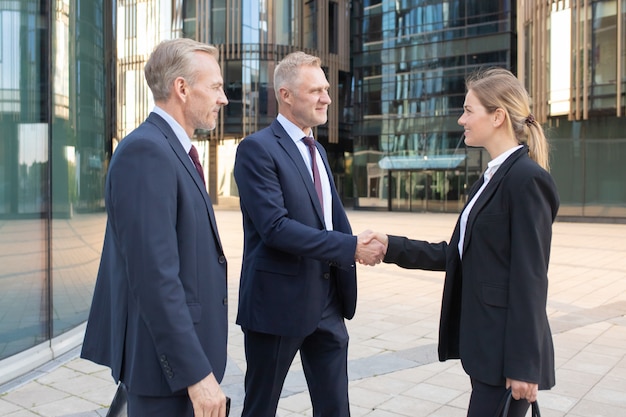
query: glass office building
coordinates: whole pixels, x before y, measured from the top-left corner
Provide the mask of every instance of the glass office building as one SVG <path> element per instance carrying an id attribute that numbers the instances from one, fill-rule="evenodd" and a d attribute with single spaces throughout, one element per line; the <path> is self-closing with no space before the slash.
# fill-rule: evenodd
<path id="1" fill-rule="evenodd" d="M 232 175 L 236 145 L 245 136 L 270 124 L 277 115 L 277 107 L 273 85 L 273 73 L 276 64 L 288 53 L 300 50 L 319 56 L 331 86 L 330 96 L 333 102 L 329 109 L 328 123 L 316 129 L 316 138 L 326 146 L 330 158 L 334 163 L 334 173 L 340 189 L 344 183 L 345 154 L 350 151 L 349 122 L 342 112 L 350 98 L 350 52 L 349 47 L 350 23 L 350 0 L 213 0 L 209 1 L 185 0 L 183 35 L 220 47 L 226 94 L 230 102 L 222 113 L 222 122 L 209 138 L 210 148 L 216 147 L 212 167 L 217 183 L 209 190 L 216 200 L 237 196 L 237 190 Z"/>
<path id="2" fill-rule="evenodd" d="M 179 0 L 174 2 L 161 0 L 117 0 L 118 79 L 119 97 L 117 138 L 122 138 L 145 118 L 153 105 L 150 93 L 143 79 L 143 65 L 154 45 L 164 39 L 179 37 L 191 38 L 218 46 L 229 105 L 221 111 L 218 125 L 214 131 L 198 131 L 192 139 L 199 151 L 205 172 L 209 194 L 215 204 L 237 204 L 237 191 L 232 172 L 237 144 L 247 135 L 270 124 L 278 112 L 273 85 L 274 66 L 289 52 L 300 50 L 319 56 L 332 87 L 328 123 L 317 129 L 316 136 L 327 147 L 339 188 L 344 184 L 345 155 L 350 151 L 349 121 L 342 112 L 351 98 L 349 37 L 350 31 L 350 0 Z"/>
<path id="3" fill-rule="evenodd" d="M 489 158 L 486 152 L 464 146 L 457 120 L 462 111 L 465 77 L 480 67 L 499 66 L 511 69 L 525 84 L 532 97 L 534 114 L 545 128 L 552 147 L 551 159 L 552 171 L 561 196 L 560 218 L 611 221 L 624 221 L 626 214 L 626 101 L 626 0 L 481 1 L 403 0 L 354 0 L 352 4 L 354 36 L 351 50 L 354 92 L 353 163 L 355 207 L 410 211 L 458 212 L 464 204 L 467 190 L 484 169 Z"/>
<path id="4" fill-rule="evenodd" d="M 479 176 L 489 157 L 479 150 L 465 148 L 462 138 L 462 129 L 456 122 L 462 112 L 466 76 L 480 67 L 491 66 L 514 68 L 516 56 L 514 3 L 508 0 L 488 1 L 479 0 L 444 1 L 403 0 L 399 1 L 364 0 L 352 2 L 354 35 L 352 49 L 354 84 L 353 172 L 354 176 L 355 208 L 381 208 L 389 210 L 458 212 L 462 208 L 468 188 Z"/>
<path id="5" fill-rule="evenodd" d="M 560 216 L 566 218 L 611 221 L 624 221 L 626 217 L 626 101 L 626 0 L 597 0 L 591 1 L 571 0 L 544 2 L 520 2 L 518 14 L 518 40 L 520 47 L 518 73 L 533 97 L 536 113 L 546 128 L 552 143 L 552 173 L 557 183 L 561 199 Z"/>
<path id="6" fill-rule="evenodd" d="M 33 367 L 78 344 L 82 338 L 79 327 L 87 318 L 104 233 L 103 185 L 113 124 L 109 61 L 112 17 L 103 0 L 81 1 L 59 0 L 1 0 L 0 5 L 0 383 L 19 374 L 24 366 Z"/>

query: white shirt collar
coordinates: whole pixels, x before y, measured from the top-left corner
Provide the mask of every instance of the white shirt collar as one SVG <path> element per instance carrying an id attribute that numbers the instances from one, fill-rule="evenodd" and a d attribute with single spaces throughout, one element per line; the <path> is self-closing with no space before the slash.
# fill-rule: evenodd
<path id="1" fill-rule="evenodd" d="M 163 118 L 173 130 L 176 136 L 183 147 L 186 153 L 189 153 L 192 144 L 190 139 L 183 128 L 171 115 L 161 108 L 155 105 L 153 112 L 157 114 Z"/>
<path id="2" fill-rule="evenodd" d="M 487 181 L 490 180 L 493 175 L 502 163 L 512 154 L 519 149 L 523 147 L 523 145 L 518 145 L 518 146 L 511 148 L 489 162 L 487 170 L 485 172 L 485 178 Z"/>
<path id="3" fill-rule="evenodd" d="M 277 120 L 285 130 L 292 140 L 297 143 L 297 142 L 301 141 L 304 136 L 307 136 L 301 129 L 283 115 L 279 113 L 277 117 Z M 312 130 L 308 136 L 313 137 Z"/>

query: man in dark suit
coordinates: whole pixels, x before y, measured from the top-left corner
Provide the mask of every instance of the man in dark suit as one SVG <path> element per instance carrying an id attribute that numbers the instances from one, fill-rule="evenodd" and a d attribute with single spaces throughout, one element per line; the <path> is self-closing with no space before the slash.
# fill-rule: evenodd
<path id="1" fill-rule="evenodd" d="M 347 217 L 337 193 L 324 149 L 312 137 L 312 128 L 326 122 L 328 106 L 331 102 L 328 92 L 329 84 L 317 58 L 297 51 L 285 57 L 275 69 L 274 86 L 279 107 L 279 116 L 270 126 L 245 138 L 238 146 L 234 172 L 240 195 L 245 240 L 237 322 L 243 329 L 247 365 L 243 417 L 274 417 L 285 378 L 294 357 L 299 349 L 313 405 L 313 415 L 317 417 L 349 416 L 347 365 L 348 336 L 344 319 L 354 316 L 356 304 L 356 282 L 355 259 L 370 265 L 380 262 L 383 246 L 375 240 L 369 247 L 353 235 Z"/>
<path id="2" fill-rule="evenodd" d="M 227 331 L 227 299 L 226 262 L 218 234 L 213 211 L 195 149 L 189 140 L 196 128 L 214 129 L 220 107 L 227 104 L 216 48 L 186 38 L 159 43 L 145 66 L 145 75 L 156 105 L 147 120 L 120 142 L 111 160 L 106 182 L 105 199 L 108 217 L 103 251 L 81 356 L 111 368 L 113 377 L 128 389 L 128 412 L 130 416 L 189 416 L 209 415 L 224 417 L 226 413 L 226 399 L 219 385 L 225 371 Z"/>

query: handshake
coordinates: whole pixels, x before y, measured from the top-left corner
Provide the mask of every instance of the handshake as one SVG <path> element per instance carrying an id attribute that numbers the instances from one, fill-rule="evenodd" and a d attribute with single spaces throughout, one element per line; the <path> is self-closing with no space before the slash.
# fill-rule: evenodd
<path id="1" fill-rule="evenodd" d="M 365 230 L 357 236 L 357 244 L 355 256 L 355 260 L 364 265 L 374 266 L 382 261 L 387 251 L 388 243 L 388 235 L 378 232 L 374 232 L 370 230 Z"/>

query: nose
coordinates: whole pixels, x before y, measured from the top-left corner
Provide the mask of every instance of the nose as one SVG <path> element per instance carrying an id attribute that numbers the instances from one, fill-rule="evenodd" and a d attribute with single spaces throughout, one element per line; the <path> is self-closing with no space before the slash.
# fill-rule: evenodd
<path id="1" fill-rule="evenodd" d="M 325 91 L 322 95 L 320 101 L 321 101 L 326 104 L 331 104 L 332 102 L 328 91 Z"/>
<path id="2" fill-rule="evenodd" d="M 464 126 L 464 118 L 465 114 L 464 113 L 458 118 L 457 122 L 459 125 Z"/>
<path id="3" fill-rule="evenodd" d="M 220 96 L 218 100 L 218 103 L 223 106 L 227 105 L 229 102 L 223 89 L 222 88 Z"/>

